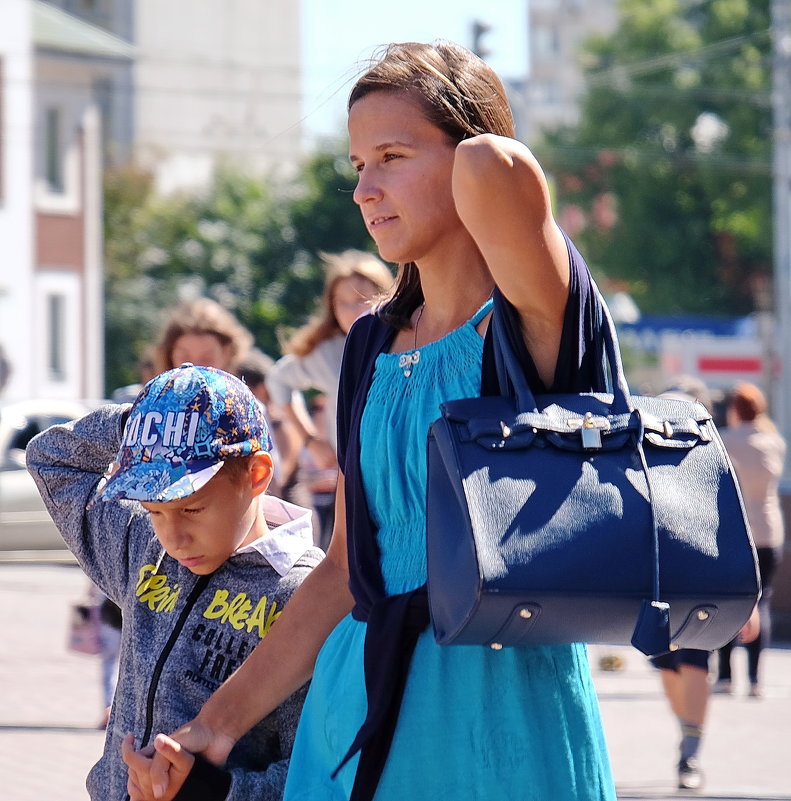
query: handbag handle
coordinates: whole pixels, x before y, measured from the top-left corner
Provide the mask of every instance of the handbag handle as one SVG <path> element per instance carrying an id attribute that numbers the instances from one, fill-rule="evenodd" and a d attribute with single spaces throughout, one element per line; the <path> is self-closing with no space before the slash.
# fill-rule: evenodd
<path id="1" fill-rule="evenodd" d="M 670 650 L 669 604 L 660 600 L 659 547 L 659 536 L 652 484 L 643 448 L 644 421 L 641 412 L 630 407 L 629 400 L 630 393 L 623 369 L 614 322 L 596 284 L 591 280 L 592 290 L 598 300 L 602 315 L 602 330 L 606 360 L 613 386 L 613 400 L 611 408 L 613 414 L 624 414 L 632 417 L 637 428 L 634 432 L 636 449 L 646 481 L 651 522 L 652 584 L 651 598 L 643 600 L 631 643 L 645 654 L 653 655 Z M 538 413 L 538 406 L 523 369 L 517 358 L 506 321 L 518 313 L 497 288 L 494 293 L 494 308 L 491 322 L 495 363 L 501 394 L 516 398 L 518 411 Z"/>
<path id="2" fill-rule="evenodd" d="M 538 411 L 537 404 L 522 367 L 516 355 L 511 335 L 505 321 L 517 314 L 514 306 L 503 296 L 499 289 L 494 289 L 494 308 L 491 320 L 495 365 L 502 396 L 516 397 L 519 411 Z M 615 327 L 610 313 L 595 283 L 591 280 L 592 290 L 599 301 L 599 305 L 602 315 L 602 330 L 607 366 L 613 383 L 613 398 L 612 409 L 615 414 L 632 412 L 629 402 L 630 392 L 623 368 Z"/>

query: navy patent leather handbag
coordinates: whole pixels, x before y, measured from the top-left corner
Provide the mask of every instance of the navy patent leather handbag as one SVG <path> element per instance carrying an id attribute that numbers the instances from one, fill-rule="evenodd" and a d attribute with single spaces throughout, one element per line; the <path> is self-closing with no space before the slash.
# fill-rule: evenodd
<path id="1" fill-rule="evenodd" d="M 603 303 L 605 347 L 614 392 L 533 396 L 511 347 L 503 321 L 507 301 L 497 294 L 492 322 L 498 378 L 503 395 L 457 400 L 443 404 L 428 436 L 427 523 L 428 598 L 435 638 L 439 644 L 481 644 L 496 649 L 506 646 L 579 642 L 633 645 L 650 656 L 680 647 L 712 650 L 730 641 L 749 617 L 760 591 L 756 557 L 734 471 L 708 410 L 698 402 L 630 395 L 623 371 L 614 325 Z"/>

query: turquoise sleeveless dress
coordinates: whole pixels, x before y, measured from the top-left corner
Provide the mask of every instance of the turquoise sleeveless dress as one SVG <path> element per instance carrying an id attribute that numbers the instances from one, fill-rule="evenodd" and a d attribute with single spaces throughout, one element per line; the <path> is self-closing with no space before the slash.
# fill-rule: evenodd
<path id="1" fill-rule="evenodd" d="M 615 801 L 615 793 L 585 645 L 511 648 L 497 651 L 478 646 L 437 646 L 430 628 L 420 635 L 414 654 L 391 750 L 375 797 L 377 801 L 501 801 L 506 798 L 521 801 Z M 382 573 L 389 594 L 407 592 L 426 581 L 425 529 L 426 433 L 442 401 L 479 395 L 483 340 L 475 327 L 492 308 L 490 300 L 463 326 L 420 350 L 420 360 L 406 377 L 397 353 L 379 353 L 361 425 L 361 465 L 369 509 L 378 529 Z M 350 746 L 367 712 L 363 658 L 366 624 L 347 616 L 335 628 L 320 652 L 299 725 L 284 796 L 284 801 L 342 801 L 349 798 L 358 760 L 355 756 L 332 780 L 331 775 Z"/>

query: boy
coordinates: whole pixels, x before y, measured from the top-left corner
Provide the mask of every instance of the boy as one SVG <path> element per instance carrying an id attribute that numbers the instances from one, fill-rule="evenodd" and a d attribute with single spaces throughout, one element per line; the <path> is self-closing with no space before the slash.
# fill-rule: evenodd
<path id="1" fill-rule="evenodd" d="M 108 405 L 68 425 L 51 427 L 28 445 L 28 467 L 56 524 L 87 575 L 123 610 L 123 629 L 119 677 L 102 757 L 89 774 L 87 784 L 91 799 L 122 801 L 127 797 L 127 771 L 122 759 L 122 739 L 132 731 L 136 747 L 148 746 L 153 732 L 170 731 L 195 716 L 208 696 L 236 669 L 268 631 L 292 593 L 323 555 L 313 547 L 310 512 L 264 494 L 272 475 L 269 434 L 261 406 L 242 382 L 222 370 L 185 364 L 151 379 L 132 406 Z M 281 797 L 297 722 L 304 697 L 304 687 L 239 741 L 223 770 L 197 758 L 178 798 L 273 801 Z M 107 480 L 102 476 L 115 458 L 115 470 Z"/>

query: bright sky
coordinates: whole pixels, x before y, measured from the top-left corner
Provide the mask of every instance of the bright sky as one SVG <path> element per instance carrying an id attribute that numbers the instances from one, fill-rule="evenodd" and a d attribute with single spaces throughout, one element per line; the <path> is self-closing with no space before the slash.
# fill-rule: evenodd
<path id="1" fill-rule="evenodd" d="M 363 65 L 380 45 L 395 41 L 430 41 L 441 38 L 471 47 L 473 21 L 478 20 L 492 26 L 483 37 L 482 42 L 491 52 L 486 60 L 502 78 L 521 78 L 527 73 L 527 1 L 523 0 L 399 0 L 382 4 L 361 0 L 301 0 L 304 65 L 304 125 L 308 138 L 345 135 L 345 102 L 353 81 Z"/>

